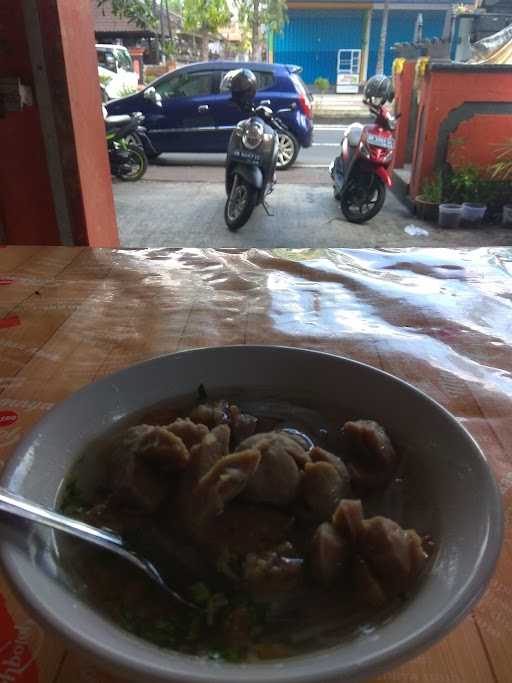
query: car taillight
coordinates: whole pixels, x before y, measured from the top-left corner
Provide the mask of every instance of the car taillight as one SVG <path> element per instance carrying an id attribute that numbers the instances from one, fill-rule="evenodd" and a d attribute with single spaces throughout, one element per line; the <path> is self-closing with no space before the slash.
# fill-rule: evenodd
<path id="1" fill-rule="evenodd" d="M 300 94 L 299 99 L 299 105 L 301 110 L 308 119 L 312 119 L 312 108 L 310 103 L 309 100 L 305 94 Z"/>

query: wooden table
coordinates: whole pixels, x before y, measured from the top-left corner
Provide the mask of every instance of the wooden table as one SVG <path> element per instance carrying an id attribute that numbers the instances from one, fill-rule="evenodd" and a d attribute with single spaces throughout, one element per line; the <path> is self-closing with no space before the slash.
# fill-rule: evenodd
<path id="1" fill-rule="evenodd" d="M 452 411 L 473 434 L 491 462 L 503 493 L 507 523 L 512 516 L 512 249 L 445 250 L 277 250 L 273 251 L 157 250 L 117 251 L 59 247 L 9 247 L 0 249 L 0 461 L 5 460 L 21 435 L 54 405 L 74 391 L 101 376 L 149 357 L 191 347 L 246 343 L 279 344 L 325 350 L 366 362 L 410 381 Z M 454 632 L 419 658 L 371 682 L 452 683 L 510 683 L 512 679 L 512 534 L 508 523 L 503 553 L 493 582 L 477 608 Z M 0 575 L 0 680 L 27 683 L 115 683 L 113 678 L 65 647 L 56 635 L 44 632 L 21 607 Z"/>

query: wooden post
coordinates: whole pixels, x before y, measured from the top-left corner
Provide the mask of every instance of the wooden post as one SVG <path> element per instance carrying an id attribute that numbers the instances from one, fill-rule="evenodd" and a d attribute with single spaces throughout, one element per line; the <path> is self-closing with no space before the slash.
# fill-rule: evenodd
<path id="1" fill-rule="evenodd" d="M 10 60 L 0 63 L 0 74 L 20 77 L 35 92 L 35 104 L 22 112 L 9 114 L 0 123 L 0 136 L 5 140 L 0 165 L 0 193 L 6 242 L 13 244 L 64 244 L 69 245 L 118 246 L 118 239 L 98 80 L 91 7 L 89 2 L 70 2 L 66 0 L 23 0 L 22 3 L 9 3 L 9 8 L 2 11 L 0 23 L 4 28 L 10 50 Z"/>

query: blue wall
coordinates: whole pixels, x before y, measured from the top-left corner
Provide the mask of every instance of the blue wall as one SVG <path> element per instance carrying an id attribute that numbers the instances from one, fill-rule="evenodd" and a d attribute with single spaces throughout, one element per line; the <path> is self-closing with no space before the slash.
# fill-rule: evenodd
<path id="1" fill-rule="evenodd" d="M 274 46 L 274 62 L 296 64 L 303 67 L 302 77 L 306 83 L 312 83 L 319 76 L 327 77 L 332 85 L 336 82 L 336 62 L 338 49 L 359 49 L 361 45 L 361 40 L 363 21 L 363 11 L 353 10 L 289 10 L 289 22 L 285 27 L 282 34 L 276 34 Z"/>
<path id="2" fill-rule="evenodd" d="M 328 78 L 331 84 L 336 83 L 336 62 L 338 49 L 356 49 L 361 48 L 364 17 L 364 10 L 313 10 L 290 10 L 288 23 L 281 34 L 276 34 L 274 38 L 274 62 L 296 64 L 303 67 L 302 77 L 306 83 L 312 84 L 319 75 Z M 414 28 L 418 12 L 390 10 L 385 66 L 386 73 L 390 74 L 393 60 L 392 45 L 398 42 L 409 42 L 413 39 Z M 443 30 L 446 11 L 423 11 L 423 34 L 425 38 L 441 37 Z M 382 17 L 382 11 L 373 11 L 368 73 L 370 77 L 375 73 Z"/>
<path id="3" fill-rule="evenodd" d="M 418 14 L 418 11 L 408 11 L 390 10 L 388 28 L 388 35 L 386 44 L 385 73 L 391 75 L 394 56 L 391 49 L 394 44 L 400 42 L 412 42 L 414 35 L 414 30 Z M 428 11 L 422 10 L 423 20 L 423 37 L 427 39 L 442 36 L 446 15 L 446 11 Z M 368 75 L 371 76 L 375 74 L 377 62 L 377 58 L 382 20 L 382 11 L 373 11 L 368 68 Z"/>

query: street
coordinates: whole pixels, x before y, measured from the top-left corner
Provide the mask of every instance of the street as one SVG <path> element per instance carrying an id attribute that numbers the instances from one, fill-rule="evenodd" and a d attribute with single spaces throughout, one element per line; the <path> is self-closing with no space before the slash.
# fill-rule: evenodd
<path id="1" fill-rule="evenodd" d="M 291 169 L 278 173 L 278 182 L 267 202 L 272 215 L 268 216 L 262 206 L 257 207 L 248 223 L 237 234 L 226 230 L 223 215 L 225 201 L 224 176 L 225 154 L 164 154 L 150 165 L 144 179 L 136 183 L 114 182 L 114 193 L 121 244 L 125 247 L 258 247 L 262 248 L 285 247 L 359 247 L 454 246 L 510 245 L 512 241 L 511 229 L 497 227 L 489 228 L 446 230 L 418 220 L 389 192 L 383 209 L 378 216 L 364 225 L 354 225 L 344 220 L 338 203 L 334 201 L 327 166 L 338 153 L 343 126 L 325 124 L 316 126 L 313 147 L 301 150 L 297 161 Z M 410 235 L 404 229 L 411 225 L 425 229 L 428 234 Z"/>
<path id="2" fill-rule="evenodd" d="M 328 181 L 327 167 L 331 160 L 337 155 L 339 148 L 344 126 L 324 124 L 315 125 L 314 141 L 312 147 L 300 151 L 298 159 L 292 168 L 279 174 L 278 182 L 285 184 L 308 184 L 317 182 L 323 184 Z M 165 154 L 158 158 L 151 165 L 144 180 L 207 182 L 224 182 L 224 170 L 225 154 Z"/>

